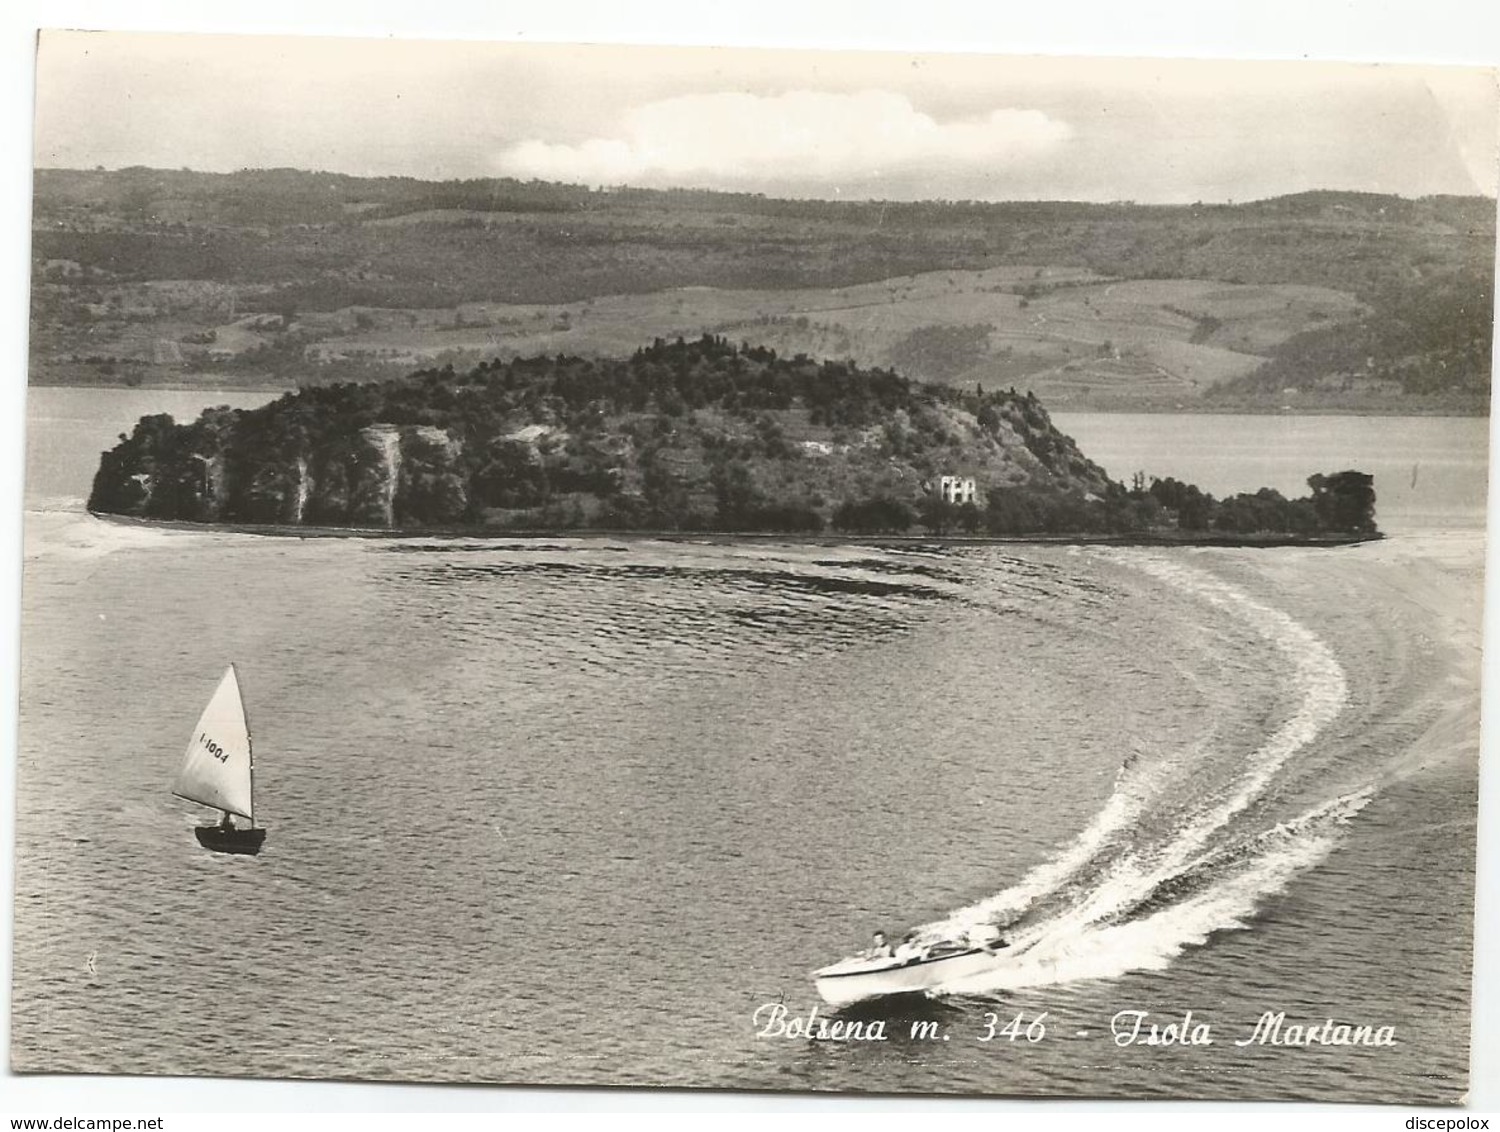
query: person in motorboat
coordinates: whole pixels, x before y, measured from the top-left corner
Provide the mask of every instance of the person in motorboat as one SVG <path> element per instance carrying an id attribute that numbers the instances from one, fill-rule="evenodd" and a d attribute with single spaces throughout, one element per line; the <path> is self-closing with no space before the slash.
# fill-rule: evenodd
<path id="1" fill-rule="evenodd" d="M 871 948 L 866 951 L 865 958 L 872 959 L 884 959 L 892 957 L 892 950 L 883 931 L 874 931 Z"/>
<path id="2" fill-rule="evenodd" d="M 966 933 L 964 941 L 968 947 L 977 949 L 981 948 L 992 952 L 1008 946 L 998 925 L 990 924 L 984 924 Z"/>
<path id="3" fill-rule="evenodd" d="M 904 963 L 910 963 L 925 956 L 926 950 L 918 945 L 916 932 L 908 932 L 901 942 L 894 951 L 894 958 Z"/>

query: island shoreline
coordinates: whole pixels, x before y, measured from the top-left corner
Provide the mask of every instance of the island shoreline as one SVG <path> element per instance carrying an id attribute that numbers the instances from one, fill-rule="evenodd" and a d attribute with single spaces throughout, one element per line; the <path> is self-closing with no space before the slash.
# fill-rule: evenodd
<path id="1" fill-rule="evenodd" d="M 1261 535 L 1203 532 L 1137 532 L 1117 535 L 1101 534 L 954 535 L 948 534 L 813 534 L 806 532 L 757 532 L 579 528 L 547 528 L 504 530 L 477 527 L 375 528 L 277 524 L 213 523 L 136 517 L 88 509 L 92 518 L 132 527 L 202 533 L 233 533 L 275 538 L 318 539 L 429 539 L 497 542 L 553 539 L 604 540 L 630 539 L 690 543 L 727 544 L 793 544 L 815 546 L 972 546 L 1007 545 L 1252 548 L 1336 548 L 1383 540 L 1386 535 L 1347 533 L 1304 536 L 1276 533 Z"/>

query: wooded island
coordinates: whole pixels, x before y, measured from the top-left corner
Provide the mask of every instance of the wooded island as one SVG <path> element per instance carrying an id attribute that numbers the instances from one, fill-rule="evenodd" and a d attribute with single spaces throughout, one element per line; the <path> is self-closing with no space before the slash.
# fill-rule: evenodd
<path id="1" fill-rule="evenodd" d="M 548 356 L 484 363 L 462 374 L 447 367 L 385 382 L 308 387 L 255 410 L 209 409 L 191 424 L 149 415 L 102 458 L 89 502 L 92 511 L 140 518 L 240 525 L 530 533 L 576 530 L 814 534 L 1125 535 L 1349 537 L 1376 537 L 1372 476 L 1353 471 L 1310 477 L 1310 495 L 1292 500 L 1271 489 L 1217 499 L 1192 485 L 1136 474 L 1131 487 L 1114 481 L 1060 432 L 1032 394 L 919 383 L 884 369 L 776 352 L 708 335 L 693 341 L 659 339 L 625 359 Z"/>

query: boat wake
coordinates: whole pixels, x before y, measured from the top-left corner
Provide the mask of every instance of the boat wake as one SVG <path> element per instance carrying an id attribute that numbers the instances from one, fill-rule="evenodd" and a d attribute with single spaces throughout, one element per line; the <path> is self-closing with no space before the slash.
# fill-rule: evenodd
<path id="1" fill-rule="evenodd" d="M 147 550 L 162 547 L 182 547 L 230 537 L 215 531 L 200 532 L 127 525 L 95 517 L 84 509 L 83 500 L 75 498 L 57 498 L 34 501 L 28 505 L 25 517 L 23 548 L 26 560 L 54 559 L 89 562 L 122 551 Z"/>
<path id="2" fill-rule="evenodd" d="M 924 939 L 949 939 L 999 924 L 1011 942 L 1006 961 L 995 970 L 944 985 L 944 993 L 987 993 L 1162 969 L 1187 948 L 1203 944 L 1215 932 L 1244 928 L 1262 905 L 1300 873 L 1321 863 L 1340 841 L 1342 827 L 1368 803 L 1375 787 L 1361 787 L 1279 822 L 1273 815 L 1278 775 L 1339 716 L 1349 696 L 1344 671 L 1328 647 L 1303 625 L 1213 575 L 1166 558 L 1104 552 L 1113 562 L 1140 570 L 1247 628 L 1268 645 L 1289 692 L 1290 708 L 1244 759 L 1227 759 L 1214 730 L 1181 749 L 1127 757 L 1110 798 L 1077 837 L 1011 887 L 919 929 Z"/>

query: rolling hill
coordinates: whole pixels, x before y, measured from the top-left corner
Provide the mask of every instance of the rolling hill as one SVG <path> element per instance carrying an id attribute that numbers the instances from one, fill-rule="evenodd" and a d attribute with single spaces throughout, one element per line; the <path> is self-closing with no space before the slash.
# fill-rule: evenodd
<path id="1" fill-rule="evenodd" d="M 1239 205 L 1151 206 L 1032 202 L 1006 204 L 779 201 L 741 194 L 615 189 L 502 181 L 434 183 L 275 170 L 219 175 L 137 169 L 114 171 L 41 170 L 36 173 L 31 377 L 35 382 L 296 385 L 385 378 L 423 364 L 463 365 L 548 351 L 615 357 L 647 337 L 703 334 L 896 368 L 922 379 L 1032 388 L 1057 407 L 1279 409 L 1292 397 L 1299 406 L 1458 411 L 1487 409 L 1495 212 L 1493 200 L 1313 193 Z"/>

